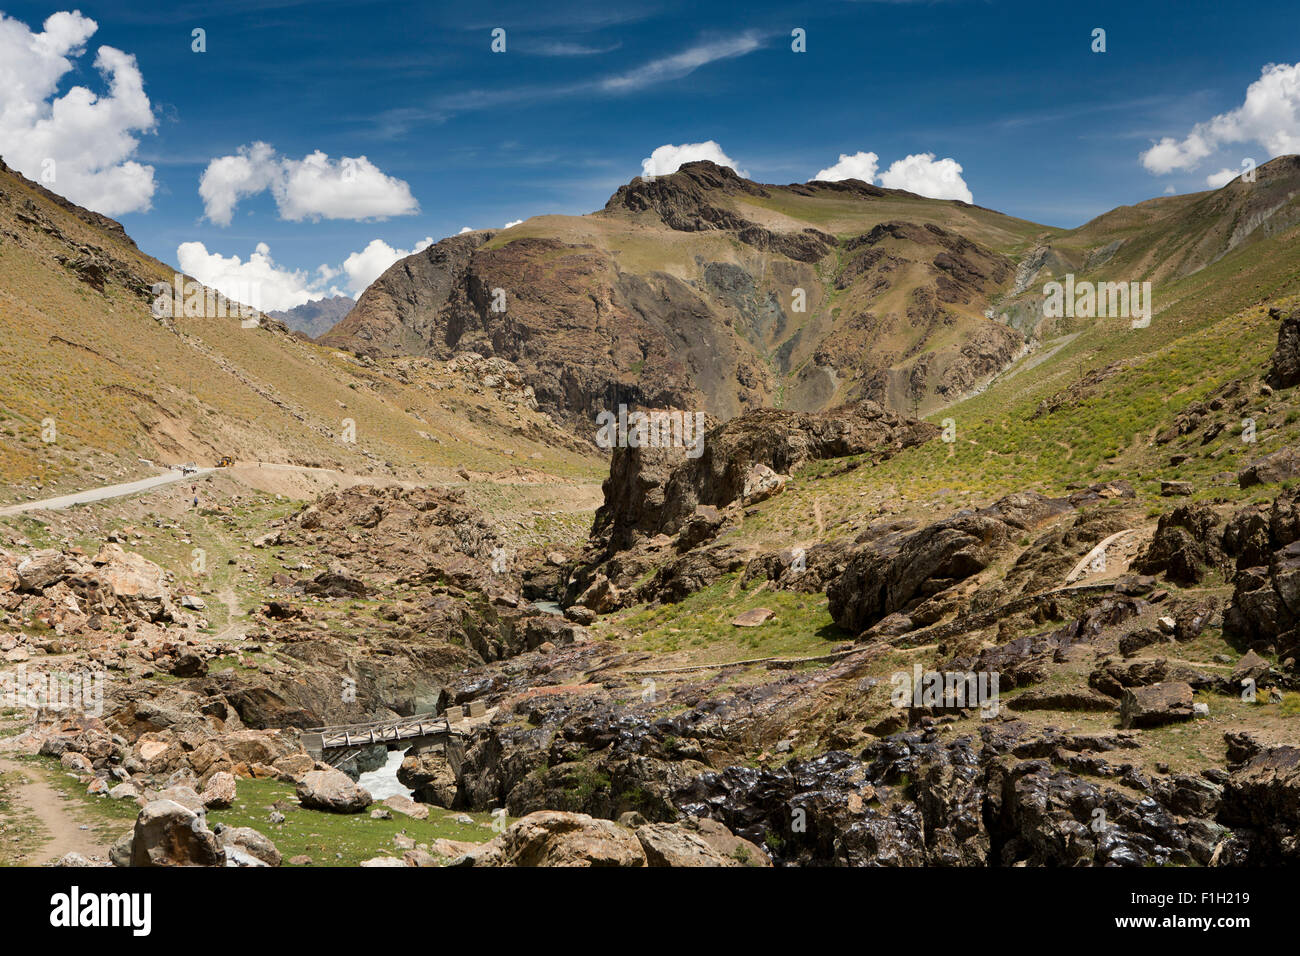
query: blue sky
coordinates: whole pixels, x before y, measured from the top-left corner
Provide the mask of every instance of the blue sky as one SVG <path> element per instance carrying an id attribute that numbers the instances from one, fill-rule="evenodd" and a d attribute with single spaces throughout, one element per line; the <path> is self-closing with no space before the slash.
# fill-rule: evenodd
<path id="1" fill-rule="evenodd" d="M 1260 80 L 1264 65 L 1300 63 L 1295 5 L 1264 0 L 1240 9 L 1220 3 L 841 2 L 717 4 L 662 2 L 417 4 L 246 0 L 223 4 L 94 2 L 58 6 L 0 1 L 0 53 L 29 40 L 51 13 L 76 10 L 96 28 L 65 21 L 57 32 L 87 36 L 64 56 L 69 68 L 24 91 L 0 82 L 0 154 L 34 178 L 43 154 L 60 160 L 53 188 L 116 215 L 145 251 L 175 264 L 181 244 L 198 242 L 210 257 L 248 257 L 263 243 L 277 270 L 297 271 L 302 288 L 344 287 L 351 275 L 326 275 L 375 240 L 406 251 L 421 241 L 546 213 L 584 213 L 598 208 L 660 146 L 713 141 L 755 180 L 778 183 L 808 180 L 843 154 L 876 153 L 880 174 L 903 158 L 925 153 L 960 164 L 960 179 L 978 204 L 1051 225 L 1074 226 L 1108 209 L 1163 194 L 1207 189 L 1207 177 L 1248 157 L 1260 162 L 1300 144 L 1300 98 L 1290 73 Z M 199 194 L 200 179 L 215 159 L 246 156 L 256 143 L 268 144 L 252 172 L 294 194 L 278 202 L 274 185 L 215 206 Z M 318 151 L 325 189 L 347 156 L 369 191 L 355 202 L 317 201 L 301 163 Z M 94 65 L 101 46 L 132 56 L 142 89 L 109 108 L 109 79 Z M 36 136 L 25 125 L 77 85 L 106 100 L 99 115 L 85 103 Z M 791 29 L 805 29 L 807 52 L 791 51 Z M 506 30 L 504 54 L 490 50 L 494 28 Z M 206 53 L 192 52 L 194 28 L 206 30 Z M 1106 30 L 1106 52 L 1093 53 L 1092 30 Z M 1144 162 L 1142 154 L 1166 136 L 1174 142 Z M 1257 83 L 1251 111 L 1235 113 Z"/>

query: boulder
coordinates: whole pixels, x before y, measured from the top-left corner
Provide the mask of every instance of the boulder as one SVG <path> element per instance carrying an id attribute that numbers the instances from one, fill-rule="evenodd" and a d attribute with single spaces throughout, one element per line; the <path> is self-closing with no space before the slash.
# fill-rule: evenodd
<path id="1" fill-rule="evenodd" d="M 337 769 L 311 771 L 303 775 L 296 788 L 297 799 L 304 808 L 336 813 L 361 813 L 373 802 L 370 793 L 355 783 L 345 774 Z"/>
<path id="2" fill-rule="evenodd" d="M 71 751 L 67 751 L 60 757 L 60 765 L 63 770 L 78 774 L 85 774 L 93 772 L 93 770 L 90 760 L 83 755 L 79 753 Z"/>
<path id="3" fill-rule="evenodd" d="M 1219 518 L 1212 509 L 1204 505 L 1183 505 L 1160 517 L 1155 534 L 1145 554 L 1133 563 L 1133 569 L 1143 574 L 1165 574 L 1169 580 L 1182 585 L 1194 585 L 1200 583 L 1207 568 L 1222 563 L 1225 557 L 1219 546 L 1220 536 L 1216 530 Z"/>
<path id="4" fill-rule="evenodd" d="M 1253 650 L 1250 650 L 1239 660 L 1228 681 L 1235 687 L 1239 687 L 1244 680 L 1253 680 L 1257 685 L 1267 675 L 1271 672 L 1271 666 L 1269 662 Z"/>
<path id="5" fill-rule="evenodd" d="M 183 678 L 205 676 L 208 672 L 208 664 L 199 655 L 192 653 L 184 653 L 175 658 L 168 669 L 173 676 Z"/>
<path id="6" fill-rule="evenodd" d="M 789 480 L 788 476 L 779 474 L 762 462 L 752 465 L 745 475 L 741 496 L 742 504 L 753 504 L 766 500 L 782 492 Z"/>
<path id="7" fill-rule="evenodd" d="M 175 785 L 161 790 L 159 794 L 160 799 L 173 801 L 196 813 L 204 811 L 205 806 L 200 796 L 192 787 L 185 785 Z"/>
<path id="8" fill-rule="evenodd" d="M 66 556 L 58 550 L 47 549 L 34 552 L 22 560 L 16 568 L 16 572 L 19 590 L 31 592 L 39 591 L 54 584 L 65 576 L 68 570 L 68 562 Z"/>
<path id="9" fill-rule="evenodd" d="M 482 844 L 465 841 L 459 841 L 442 838 L 437 838 L 430 845 L 431 852 L 439 856 L 454 859 L 479 848 Z"/>
<path id="10" fill-rule="evenodd" d="M 725 521 L 725 516 L 715 507 L 708 505 L 699 505 L 683 525 L 678 535 L 677 545 L 678 551 L 687 551 L 717 536 Z"/>
<path id="11" fill-rule="evenodd" d="M 585 814 L 556 811 L 536 811 L 518 820 L 498 837 L 454 860 L 450 865 L 470 866 L 615 867 L 641 867 L 646 865 L 646 856 L 634 832 L 623 828 L 608 820 L 594 818 Z"/>
<path id="12" fill-rule="evenodd" d="M 984 569 L 1015 540 L 1031 529 L 1071 509 L 1069 502 L 1032 493 L 1010 495 L 979 511 L 960 513 L 916 531 L 888 530 L 856 547 L 847 561 L 843 572 L 826 587 L 831 616 L 839 626 L 857 635 L 891 614 L 905 609 L 913 601 L 933 594 Z"/>
<path id="13" fill-rule="evenodd" d="M 635 834 L 644 851 L 649 867 L 712 867 L 771 866 L 769 858 L 748 841 L 733 836 L 723 825 L 710 820 L 709 838 L 701 831 L 699 818 L 690 818 L 684 823 L 650 823 L 636 827 Z M 732 842 L 722 839 L 718 830 L 724 831 Z"/>
<path id="14" fill-rule="evenodd" d="M 384 806 L 393 811 L 420 820 L 427 819 L 429 815 L 429 806 L 418 803 L 406 796 L 401 794 L 387 797 L 383 802 Z"/>
<path id="15" fill-rule="evenodd" d="M 226 850 L 228 857 L 248 856 L 266 866 L 277 867 L 282 864 L 282 856 L 271 840 L 256 830 L 248 827 L 231 827 L 218 824 L 214 830 L 222 847 Z M 246 863 L 237 863 L 237 865 L 249 865 Z"/>
<path id="16" fill-rule="evenodd" d="M 457 790 L 456 774 L 440 748 L 431 748 L 424 750 L 409 749 L 397 771 L 398 781 L 410 789 L 421 802 L 449 809 L 455 805 Z"/>
<path id="17" fill-rule="evenodd" d="M 1300 476 L 1300 452 L 1290 447 L 1285 447 L 1250 462 L 1236 477 L 1240 488 L 1248 488 L 1256 485 L 1279 483 Z"/>
<path id="18" fill-rule="evenodd" d="M 1266 384 L 1273 388 L 1287 388 L 1300 383 L 1300 310 L 1296 310 L 1283 319 L 1279 328 L 1277 344 L 1271 359 L 1270 368 L 1265 378 Z"/>
<path id="19" fill-rule="evenodd" d="M 1193 691 L 1189 684 L 1179 681 L 1173 681 L 1126 689 L 1121 700 L 1121 728 L 1149 727 L 1191 719 L 1193 715 Z"/>
<path id="20" fill-rule="evenodd" d="M 367 585 L 357 576 L 341 566 L 335 566 L 321 572 L 311 581 L 304 585 L 305 592 L 316 596 L 338 598 L 364 598 L 369 592 Z"/>
<path id="21" fill-rule="evenodd" d="M 115 841 L 109 852 L 109 859 L 112 865 L 125 868 L 131 866 L 134 842 L 134 830 L 128 830 Z"/>
<path id="22" fill-rule="evenodd" d="M 208 809 L 227 809 L 232 806 L 236 798 L 237 787 L 235 777 L 229 772 L 220 771 L 212 775 L 203 791 L 199 796 L 203 806 Z"/>
<path id="23" fill-rule="evenodd" d="M 617 609 L 620 602 L 620 595 L 618 590 L 604 574 L 597 574 L 591 585 L 582 592 L 573 603 L 584 606 L 597 613 L 606 613 Z"/>
<path id="24" fill-rule="evenodd" d="M 225 866 L 226 856 L 215 834 L 207 828 L 203 816 L 173 800 L 159 799 L 147 804 L 138 815 L 133 834 L 131 846 L 130 865 L 137 867 L 178 866 Z"/>
<path id="25" fill-rule="evenodd" d="M 304 774 L 314 769 L 316 761 L 307 753 L 293 753 L 273 760 L 271 765 L 282 774 L 284 780 L 295 782 Z"/>
<path id="26" fill-rule="evenodd" d="M 731 623 L 737 627 L 758 627 L 773 617 L 774 612 L 768 608 L 760 607 L 748 610 L 735 617 Z"/>
<path id="27" fill-rule="evenodd" d="M 166 574 L 160 566 L 133 552 L 127 552 L 115 544 L 105 544 L 92 560 L 93 570 L 69 582 L 77 589 L 92 589 L 109 594 L 129 615 L 152 622 L 173 620 L 175 610 L 166 586 Z"/>

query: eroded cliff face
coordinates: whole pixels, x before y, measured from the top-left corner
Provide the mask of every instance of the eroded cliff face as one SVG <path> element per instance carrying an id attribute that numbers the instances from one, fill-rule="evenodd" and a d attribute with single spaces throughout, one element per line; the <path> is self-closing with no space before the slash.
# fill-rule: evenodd
<path id="1" fill-rule="evenodd" d="M 957 397 L 1004 367 L 1024 344 L 1020 332 L 982 317 L 992 299 L 1015 279 L 1011 259 L 936 222 L 880 221 L 881 214 L 918 205 L 932 218 L 937 202 L 860 183 L 760 187 L 728 169 L 704 162 L 688 164 L 675 174 L 622 186 L 602 211 L 588 217 L 543 217 L 502 233 L 484 231 L 449 238 L 394 265 L 361 296 L 356 308 L 320 341 L 363 352 L 408 353 L 445 358 L 466 350 L 503 357 L 519 365 L 545 411 L 575 424 L 620 404 L 700 410 L 721 421 L 762 406 L 814 411 L 866 396 L 898 411 Z M 832 233 L 813 224 L 825 208 L 843 209 L 847 201 L 851 215 Z"/>

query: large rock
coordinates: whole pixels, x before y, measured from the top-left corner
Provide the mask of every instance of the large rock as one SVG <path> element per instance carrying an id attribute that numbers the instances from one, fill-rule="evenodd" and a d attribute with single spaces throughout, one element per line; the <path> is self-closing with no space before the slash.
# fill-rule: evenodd
<path id="1" fill-rule="evenodd" d="M 741 500 L 746 504 L 758 503 L 782 492 L 789 480 L 788 476 L 779 474 L 765 464 L 760 462 L 752 465 L 746 474 L 742 488 Z"/>
<path id="2" fill-rule="evenodd" d="M 770 408 L 748 412 L 706 432 L 700 457 L 689 458 L 682 448 L 615 448 L 609 477 L 603 486 L 604 502 L 593 523 L 593 537 L 608 535 L 612 551 L 630 547 L 635 537 L 677 533 L 700 505 L 722 507 L 745 497 L 747 480 L 752 493 L 773 493 L 781 478 L 808 461 L 868 453 L 881 460 L 938 435 L 937 426 L 892 414 L 869 400 L 819 413 L 801 413 Z"/>
<path id="3" fill-rule="evenodd" d="M 1266 514 L 1254 508 L 1245 509 L 1233 518 L 1224 534 L 1224 546 L 1236 557 L 1237 569 L 1232 600 L 1223 617 L 1224 633 L 1260 645 L 1273 644 L 1281 661 L 1300 656 L 1300 489 L 1279 493 Z"/>
<path id="4" fill-rule="evenodd" d="M 634 832 L 609 821 L 582 814 L 557 811 L 538 811 L 521 818 L 495 839 L 453 861 L 453 865 L 475 866 L 610 867 L 640 867 L 646 865 L 646 856 Z"/>
<path id="5" fill-rule="evenodd" d="M 430 811 L 427 805 L 419 803 L 404 795 L 398 794 L 386 798 L 383 802 L 384 806 L 393 811 L 420 820 L 427 819 Z"/>
<path id="6" fill-rule="evenodd" d="M 271 840 L 258 831 L 248 827 L 231 827 L 218 824 L 215 830 L 219 842 L 228 855 L 228 864 L 233 861 L 235 865 L 263 865 L 277 868 L 282 862 L 282 856 Z"/>
<path id="7" fill-rule="evenodd" d="M 397 772 L 398 781 L 413 791 L 417 799 L 425 803 L 448 809 L 455 807 L 457 791 L 456 775 L 441 748 L 431 748 L 423 751 L 413 748 L 408 750 Z M 399 807 L 399 812 L 407 812 Z"/>
<path id="8" fill-rule="evenodd" d="M 851 555 L 842 574 L 826 588 L 831 616 L 839 626 L 857 635 L 892 613 L 908 608 L 908 604 L 980 572 L 1023 533 L 1071 509 L 1069 502 L 1030 493 L 1007 496 L 986 509 L 958 514 L 914 532 L 895 530 L 861 544 Z"/>
<path id="9" fill-rule="evenodd" d="M 160 799 L 147 804 L 138 814 L 132 838 L 130 865 L 136 867 L 192 866 L 225 866 L 226 855 L 217 838 L 207 827 L 203 816 L 172 800 Z"/>
<path id="10" fill-rule="evenodd" d="M 638 826 L 635 833 L 645 853 L 648 865 L 652 867 L 711 867 L 772 866 L 765 854 L 750 842 L 734 836 L 722 824 L 706 819 L 689 818 L 681 823 L 651 823 Z"/>
<path id="11" fill-rule="evenodd" d="M 199 797 L 204 807 L 208 809 L 227 809 L 232 806 L 236 798 L 236 779 L 230 772 L 220 771 L 211 776 Z"/>
<path id="12" fill-rule="evenodd" d="M 116 604 L 129 615 L 153 622 L 172 620 L 176 612 L 166 585 L 166 574 L 162 568 L 138 554 L 125 551 L 117 544 L 105 544 L 91 561 L 93 569 L 84 575 L 78 575 L 68 581 L 73 588 L 93 601 L 97 599 Z"/>
<path id="13" fill-rule="evenodd" d="M 1185 585 L 1199 584 L 1207 569 L 1223 562 L 1224 557 L 1219 545 L 1221 534 L 1217 531 L 1218 517 L 1209 506 L 1191 504 L 1181 506 L 1160 517 L 1151 543 L 1144 555 L 1133 563 L 1133 569 L 1144 574 L 1165 574 L 1170 581 Z"/>
<path id="14" fill-rule="evenodd" d="M 1300 310 L 1296 310 L 1282 320 L 1278 333 L 1278 340 L 1265 381 L 1274 388 L 1287 388 L 1300 383 Z"/>
<path id="15" fill-rule="evenodd" d="M 370 793 L 355 783 L 345 774 L 337 770 L 332 769 L 307 772 L 295 787 L 298 800 L 304 808 L 336 813 L 361 813 L 373 802 Z"/>
<path id="16" fill-rule="evenodd" d="M 1300 861 L 1300 748 L 1293 746 L 1277 746 L 1260 750 L 1233 771 L 1224 790 L 1221 817 L 1227 824 L 1254 828 L 1262 836 L 1260 842 L 1266 846 L 1268 859 L 1260 862 L 1279 863 Z"/>
<path id="17" fill-rule="evenodd" d="M 1238 483 L 1241 488 L 1246 488 L 1261 484 L 1270 484 L 1279 483 L 1300 476 L 1300 452 L 1293 448 L 1285 447 L 1250 462 L 1238 475 Z"/>
<path id="18" fill-rule="evenodd" d="M 1193 692 L 1191 686 L 1184 682 L 1175 681 L 1125 689 L 1121 702 L 1121 726 L 1125 728 L 1149 727 L 1191 719 L 1193 715 Z"/>
<path id="19" fill-rule="evenodd" d="M 64 554 L 57 550 L 49 549 L 35 552 L 25 558 L 17 565 L 16 572 L 19 589 L 32 592 L 41 590 L 52 585 L 64 577 L 68 568 L 68 562 Z"/>

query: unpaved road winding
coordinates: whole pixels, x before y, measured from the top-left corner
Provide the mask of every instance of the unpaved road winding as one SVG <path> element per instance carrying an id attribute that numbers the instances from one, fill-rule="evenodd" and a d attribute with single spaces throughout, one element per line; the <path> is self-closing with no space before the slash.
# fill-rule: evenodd
<path id="1" fill-rule="evenodd" d="M 173 471 L 128 483 L 117 484 L 36 501 L 21 503 L 0 508 L 0 515 L 17 514 L 37 510 L 58 510 L 81 504 L 115 498 L 150 490 L 161 486 L 188 479 L 194 479 L 217 470 L 213 468 L 201 468 L 188 474 Z"/>
<path id="2" fill-rule="evenodd" d="M 31 853 L 28 865 L 41 865 L 56 861 L 72 851 L 91 859 L 107 860 L 108 847 L 101 842 L 92 829 L 85 829 L 72 815 L 66 799 L 41 777 L 38 770 L 0 756 L 0 771 L 16 774 L 27 781 L 14 787 L 14 803 L 32 813 L 39 821 L 44 830 L 41 845 Z"/>

